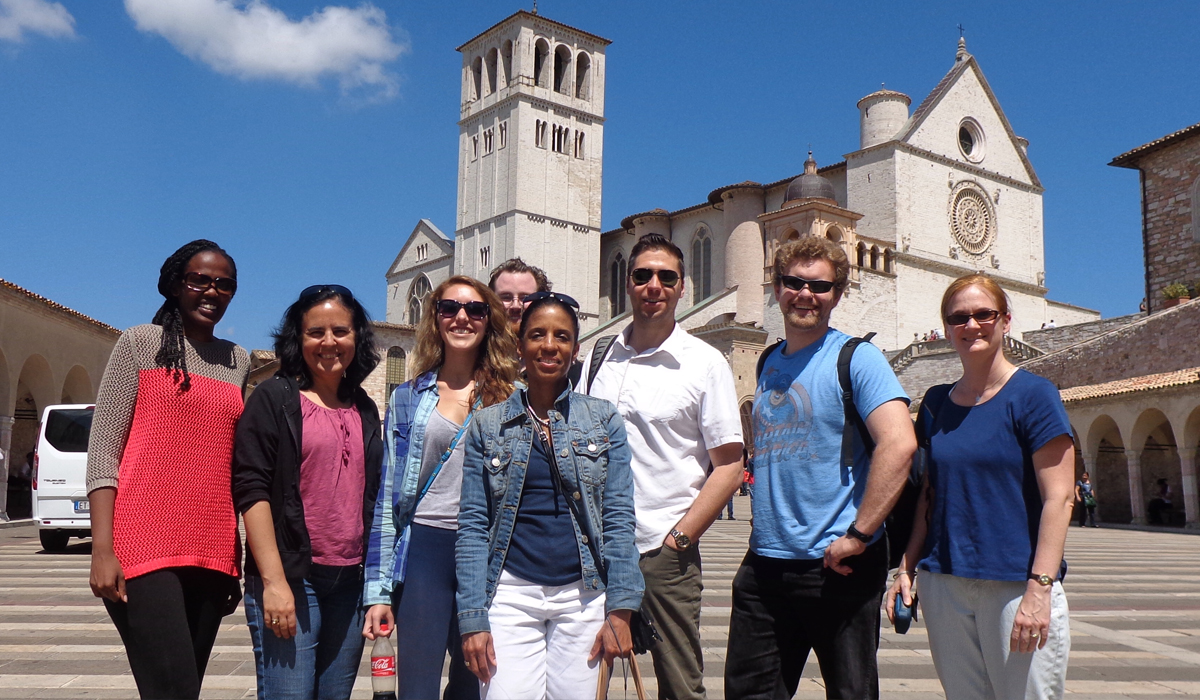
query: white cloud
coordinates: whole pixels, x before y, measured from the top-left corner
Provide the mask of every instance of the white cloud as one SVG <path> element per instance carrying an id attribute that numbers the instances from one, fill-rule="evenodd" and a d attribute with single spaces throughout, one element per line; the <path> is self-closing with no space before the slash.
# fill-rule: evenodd
<path id="1" fill-rule="evenodd" d="M 40 34 L 51 37 L 74 37 L 74 18 L 60 3 L 43 0 L 0 0 L 0 41 L 21 42 L 27 33 Z"/>
<path id="2" fill-rule="evenodd" d="M 336 77 L 344 93 L 364 94 L 377 100 L 393 97 L 397 89 L 395 78 L 384 67 L 407 50 L 407 46 L 393 37 L 384 12 L 368 3 L 356 8 L 328 6 L 296 21 L 263 0 L 125 0 L 126 9 L 140 31 L 160 34 L 182 53 L 205 63 L 217 71 L 245 79 L 276 79 L 303 85 L 315 85 L 322 77 Z"/>

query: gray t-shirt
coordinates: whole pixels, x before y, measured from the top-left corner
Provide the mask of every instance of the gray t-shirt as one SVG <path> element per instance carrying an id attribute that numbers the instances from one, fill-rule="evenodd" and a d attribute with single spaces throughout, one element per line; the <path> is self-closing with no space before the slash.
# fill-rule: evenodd
<path id="1" fill-rule="evenodd" d="M 444 529 L 457 530 L 461 489 L 465 439 L 465 434 L 438 473 L 428 491 L 418 505 L 413 517 L 413 523 Z M 437 466 L 439 460 L 461 427 L 434 410 L 426 427 L 420 477 L 420 484 L 424 484 Z"/>

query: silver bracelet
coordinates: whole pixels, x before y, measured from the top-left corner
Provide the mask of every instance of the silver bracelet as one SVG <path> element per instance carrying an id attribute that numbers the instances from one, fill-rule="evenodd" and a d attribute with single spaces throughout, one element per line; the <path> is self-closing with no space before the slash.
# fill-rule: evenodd
<path id="1" fill-rule="evenodd" d="M 915 570 L 908 571 L 902 570 L 898 570 L 892 577 L 893 581 L 898 579 L 901 574 L 905 574 L 909 576 L 910 579 L 915 579 L 917 575 L 917 571 Z"/>

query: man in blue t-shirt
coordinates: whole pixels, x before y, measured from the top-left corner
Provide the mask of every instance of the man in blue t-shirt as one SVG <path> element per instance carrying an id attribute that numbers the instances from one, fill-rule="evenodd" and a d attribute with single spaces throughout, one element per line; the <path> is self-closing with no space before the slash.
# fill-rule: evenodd
<path id="1" fill-rule="evenodd" d="M 853 465 L 843 466 L 842 445 L 845 416 L 837 371 L 838 354 L 850 337 L 830 327 L 830 317 L 848 283 L 849 261 L 841 247 L 821 237 L 806 237 L 780 247 L 774 259 L 774 292 L 785 322 L 786 342 L 768 355 L 758 381 L 753 410 L 755 461 L 750 548 L 735 578 L 725 674 L 725 697 L 792 697 L 810 650 L 817 654 L 829 698 L 878 698 L 877 652 L 881 602 L 888 567 L 883 522 L 904 485 L 917 444 L 908 410 L 908 399 L 881 351 L 865 342 L 855 350 L 850 367 L 854 404 L 876 446 L 870 454 L 855 432 Z"/>

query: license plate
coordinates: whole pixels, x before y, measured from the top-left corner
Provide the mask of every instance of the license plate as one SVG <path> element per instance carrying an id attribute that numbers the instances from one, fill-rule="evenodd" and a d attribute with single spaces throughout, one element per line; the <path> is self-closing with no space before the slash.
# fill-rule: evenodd
<path id="1" fill-rule="evenodd" d="M 76 500 L 73 502 L 74 506 L 74 513 L 90 513 L 90 501 L 86 500 Z"/>

